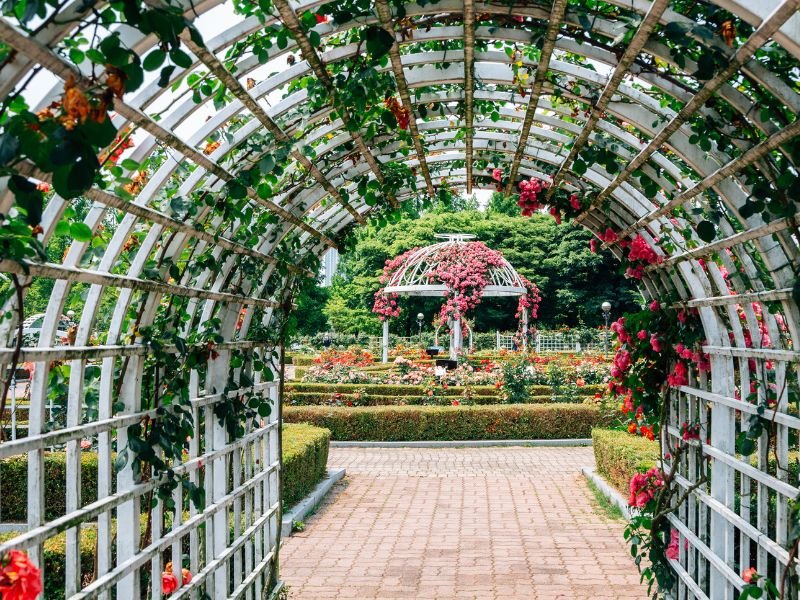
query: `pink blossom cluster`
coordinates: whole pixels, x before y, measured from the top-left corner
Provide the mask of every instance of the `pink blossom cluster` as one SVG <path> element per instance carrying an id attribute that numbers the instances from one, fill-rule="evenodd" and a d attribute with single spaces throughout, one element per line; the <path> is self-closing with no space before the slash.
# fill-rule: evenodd
<path id="1" fill-rule="evenodd" d="M 682 439 L 687 441 L 690 440 L 700 440 L 700 434 L 701 426 L 699 422 L 692 423 L 684 422 L 681 427 L 682 433 Z"/>
<path id="2" fill-rule="evenodd" d="M 657 264 L 663 262 L 663 257 L 656 252 L 641 235 L 637 235 L 630 243 L 628 252 L 627 259 L 631 264 L 626 268 L 626 276 L 637 279 L 642 279 L 644 272 L 644 268 L 648 265 Z"/>
<path id="3" fill-rule="evenodd" d="M 527 309 L 530 318 L 534 319 L 538 317 L 538 310 L 541 300 L 541 295 L 537 285 L 521 275 L 520 276 L 524 287 L 528 290 L 527 293 L 519 298 L 518 304 L 515 317 L 519 319 L 524 309 Z"/>
<path id="4" fill-rule="evenodd" d="M 671 560 L 678 560 L 679 556 L 679 548 L 680 534 L 676 529 L 672 529 L 670 533 L 670 540 L 666 548 L 666 556 Z M 688 539 L 684 539 L 684 549 L 689 549 Z"/>
<path id="5" fill-rule="evenodd" d="M 380 288 L 375 294 L 375 298 L 372 311 L 378 314 L 381 322 L 387 318 L 399 316 L 401 310 L 397 302 L 398 296 L 395 294 L 387 294 Z M 419 247 L 415 247 L 391 259 L 386 261 L 384 267 L 383 272 L 378 281 L 382 286 L 389 282 L 394 273 L 401 267 L 410 256 L 419 250 Z"/>
<path id="6" fill-rule="evenodd" d="M 518 201 L 518 205 L 521 209 L 522 216 L 531 216 L 534 212 L 542 207 L 542 203 L 538 200 L 538 195 L 550 187 L 550 183 L 536 178 L 532 178 L 528 180 L 524 180 L 519 183 L 520 195 Z"/>
<path id="7" fill-rule="evenodd" d="M 629 487 L 630 494 L 628 502 L 630 506 L 638 508 L 644 508 L 650 501 L 654 500 L 656 495 L 665 484 L 663 474 L 659 469 L 653 467 L 644 474 L 640 473 L 635 474 L 630 482 Z"/>
<path id="8" fill-rule="evenodd" d="M 379 319 L 383 321 L 388 318 L 392 317 L 396 317 L 400 315 L 401 309 L 397 302 L 398 296 L 397 294 L 391 293 L 387 294 L 382 289 L 375 293 L 375 298 L 372 311 L 379 315 Z"/>

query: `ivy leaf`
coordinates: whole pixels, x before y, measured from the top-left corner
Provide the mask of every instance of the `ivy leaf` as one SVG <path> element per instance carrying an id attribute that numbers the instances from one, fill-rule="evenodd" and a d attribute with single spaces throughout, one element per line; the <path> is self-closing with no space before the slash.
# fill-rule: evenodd
<path id="1" fill-rule="evenodd" d="M 371 26 L 365 30 L 366 49 L 373 59 L 378 59 L 384 56 L 388 53 L 395 41 L 393 36 L 381 27 Z"/>
<path id="2" fill-rule="evenodd" d="M 383 123 L 387 128 L 391 129 L 395 129 L 398 124 L 396 118 L 393 113 L 385 109 L 381 114 L 381 119 Z"/>
<path id="3" fill-rule="evenodd" d="M 711 222 L 707 220 L 703 220 L 697 225 L 696 229 L 698 237 L 706 243 L 710 243 L 715 238 L 716 234 L 716 229 L 715 225 Z"/>
<path id="4" fill-rule="evenodd" d="M 175 65 L 185 69 L 191 67 L 192 63 L 191 57 L 186 53 L 179 49 L 175 49 L 170 52 L 170 58 Z"/>
<path id="5" fill-rule="evenodd" d="M 712 54 L 707 52 L 700 55 L 697 62 L 698 70 L 692 75 L 701 80 L 706 80 L 710 79 L 714 76 L 716 69 L 716 63 Z"/>
<path id="6" fill-rule="evenodd" d="M 13 134 L 7 132 L 0 135 L 0 164 L 6 164 L 17 156 L 19 148 L 19 139 Z"/>

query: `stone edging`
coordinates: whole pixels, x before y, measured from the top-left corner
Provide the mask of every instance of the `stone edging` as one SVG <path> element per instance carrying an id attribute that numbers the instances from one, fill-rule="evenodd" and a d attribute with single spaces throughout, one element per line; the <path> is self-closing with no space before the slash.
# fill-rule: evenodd
<path id="1" fill-rule="evenodd" d="M 293 530 L 292 523 L 296 521 L 302 521 L 324 498 L 335 484 L 345 476 L 345 469 L 338 469 L 328 470 L 325 476 L 306 497 L 301 500 L 296 504 L 292 508 L 282 515 L 281 536 L 285 538 L 291 535 Z"/>
<path id="2" fill-rule="evenodd" d="M 577 439 L 562 439 L 544 440 L 540 439 L 530 440 L 476 440 L 454 441 L 330 441 L 330 448 L 351 448 L 355 447 L 372 448 L 459 448 L 525 446 L 560 447 L 591 446 L 593 441 L 589 438 L 579 438 Z"/>
<path id="3" fill-rule="evenodd" d="M 591 481 L 612 504 L 619 508 L 626 520 L 630 520 L 631 516 L 627 502 L 619 492 L 608 484 L 602 477 L 598 475 L 593 467 L 582 467 L 581 471 L 587 480 Z"/>

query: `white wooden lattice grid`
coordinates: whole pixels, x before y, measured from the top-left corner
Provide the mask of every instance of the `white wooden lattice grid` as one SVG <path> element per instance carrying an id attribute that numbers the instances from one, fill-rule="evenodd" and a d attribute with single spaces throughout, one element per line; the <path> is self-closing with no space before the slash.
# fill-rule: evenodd
<path id="1" fill-rule="evenodd" d="M 121 397 L 131 401 L 129 409 L 111 413 L 110 372 L 121 361 L 111 358 L 104 359 L 104 383 L 101 387 L 98 420 L 79 422 L 84 399 L 78 385 L 70 385 L 65 429 L 41 433 L 46 400 L 39 373 L 46 371 L 47 363 L 38 363 L 31 398 L 29 435 L 0 445 L 0 459 L 28 454 L 28 532 L 0 546 L 0 554 L 11 548 L 27 548 L 43 565 L 42 544 L 57 533 L 66 531 L 66 543 L 64 592 L 67 598 L 139 598 L 146 594 L 155 599 L 161 598 L 161 575 L 167 561 L 173 560 L 177 574 L 185 556 L 193 579 L 172 597 L 200 598 L 204 592 L 215 598 L 232 597 L 260 598 L 275 574 L 270 569 L 276 553 L 278 537 L 278 496 L 279 484 L 277 382 L 256 382 L 254 386 L 228 393 L 256 392 L 270 398 L 273 410 L 260 427 L 249 427 L 245 436 L 231 443 L 213 411 L 222 394 L 206 394 L 203 386 L 213 386 L 215 381 L 226 381 L 230 348 L 222 348 L 219 357 L 210 363 L 206 384 L 193 375 L 191 406 L 197 435 L 191 439 L 185 462 L 175 469 L 177 474 L 188 474 L 191 482 L 204 486 L 207 500 L 201 511 L 189 503 L 180 485 L 173 495 L 174 504 L 189 511 L 177 510 L 163 521 L 169 526 L 162 529 L 163 505 L 159 501 L 153 510 L 151 539 L 142 541 L 142 519 L 156 482 L 134 483 L 129 465 L 114 474 L 114 448 L 125 446 L 126 428 L 154 410 L 142 412 L 138 408 L 141 354 L 134 355 L 128 371 L 136 377 L 126 378 Z M 67 515 L 46 519 L 44 500 L 44 451 L 67 447 Z M 93 439 L 98 451 L 98 496 L 96 501 L 80 498 L 81 440 Z M 87 585 L 81 583 L 80 537 L 89 526 L 97 537 L 95 579 Z M 85 367 L 86 359 L 71 361 L 73 379 Z"/>

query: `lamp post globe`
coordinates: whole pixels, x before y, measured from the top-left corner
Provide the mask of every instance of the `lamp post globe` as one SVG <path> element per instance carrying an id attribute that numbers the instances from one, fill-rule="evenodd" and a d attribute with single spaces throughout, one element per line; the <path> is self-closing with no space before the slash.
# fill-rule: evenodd
<path id="1" fill-rule="evenodd" d="M 609 324 L 610 312 L 612 307 L 611 302 L 605 301 L 601 304 L 601 308 L 604 316 L 605 324 L 605 335 L 604 344 L 605 354 L 608 354 L 609 348 Z"/>
<path id="2" fill-rule="evenodd" d="M 417 320 L 419 331 L 419 343 L 421 347 L 422 345 L 422 329 L 424 322 L 424 314 L 420 312 L 420 313 L 417 314 Z"/>

